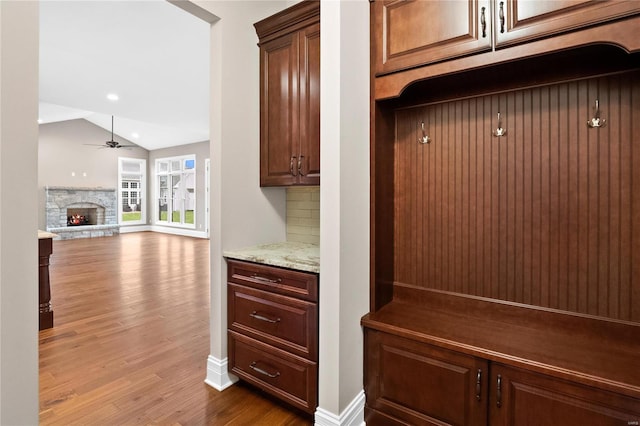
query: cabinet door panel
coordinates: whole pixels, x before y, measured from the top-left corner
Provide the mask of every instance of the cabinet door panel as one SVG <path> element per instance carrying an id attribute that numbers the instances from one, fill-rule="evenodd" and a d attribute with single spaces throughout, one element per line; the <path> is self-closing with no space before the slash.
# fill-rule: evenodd
<path id="1" fill-rule="evenodd" d="M 630 15 L 640 13 L 640 2 L 636 1 L 569 0 L 496 0 L 495 11 L 495 22 L 496 46 L 500 47 L 547 36 L 561 32 L 573 30 Z"/>
<path id="2" fill-rule="evenodd" d="M 507 426 L 550 425 L 577 426 L 591 425 L 606 426 L 625 426 L 640 421 L 640 400 L 589 387 L 571 383 L 549 377 L 495 364 L 491 368 L 491 424 Z M 498 376 L 500 376 L 500 391 L 498 391 Z M 500 406 L 498 406 L 498 394 L 500 394 Z"/>
<path id="3" fill-rule="evenodd" d="M 261 163 L 260 183 L 262 186 L 277 185 L 285 185 L 294 183 L 296 178 L 291 172 L 291 167 L 297 165 L 297 151 L 299 110 L 298 103 L 298 33 L 293 33 L 279 38 L 260 47 L 262 69 L 261 82 Z"/>
<path id="4" fill-rule="evenodd" d="M 385 0 L 375 2 L 373 6 L 373 23 L 374 27 L 373 40 L 375 45 L 377 74 L 387 73 L 490 49 L 491 45 L 491 23 L 489 1 L 481 0 L 424 1 L 408 0 Z"/>
<path id="5" fill-rule="evenodd" d="M 366 359 L 365 364 L 368 371 L 376 371 L 377 374 L 368 376 L 366 385 L 367 405 L 372 409 L 411 424 L 429 425 L 433 424 L 472 425 L 482 424 L 486 420 L 487 362 L 476 358 L 383 333 L 367 330 L 366 335 Z M 478 370 L 481 372 L 480 388 L 476 390 Z"/>
<path id="6" fill-rule="evenodd" d="M 300 54 L 301 58 L 300 75 L 300 156 L 299 183 L 307 185 L 320 185 L 320 179 L 320 23 L 307 28 L 301 33 L 300 44 Z"/>

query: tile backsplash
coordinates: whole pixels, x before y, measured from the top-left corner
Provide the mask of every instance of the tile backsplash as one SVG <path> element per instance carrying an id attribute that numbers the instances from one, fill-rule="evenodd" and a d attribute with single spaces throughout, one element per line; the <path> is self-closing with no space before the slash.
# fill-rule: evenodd
<path id="1" fill-rule="evenodd" d="M 287 226 L 287 241 L 300 242 L 320 244 L 320 187 L 288 187 L 286 197 L 287 205 L 286 216 Z"/>

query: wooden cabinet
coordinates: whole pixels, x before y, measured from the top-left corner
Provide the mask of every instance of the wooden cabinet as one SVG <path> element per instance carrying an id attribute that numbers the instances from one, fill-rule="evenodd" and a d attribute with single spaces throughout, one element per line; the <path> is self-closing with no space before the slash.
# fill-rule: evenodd
<path id="1" fill-rule="evenodd" d="M 414 0 L 376 0 L 372 7 L 372 41 L 374 49 L 376 75 L 380 75 L 463 56 L 478 53 L 571 31 L 640 13 L 640 3 L 635 1 L 614 1 L 570 0 L 547 1 L 527 0 L 473 0 L 437 2 Z"/>
<path id="2" fill-rule="evenodd" d="M 320 136 L 319 125 L 320 103 L 320 42 L 319 1 L 304 1 L 254 25 L 259 38 L 260 58 L 260 186 L 318 185 L 320 180 Z"/>
<path id="3" fill-rule="evenodd" d="M 232 372 L 242 379 L 302 410 L 313 414 L 317 405 L 318 357 L 318 310 L 317 305 L 318 275 L 245 262 L 228 260 L 228 311 L 229 365 Z"/>
<path id="4" fill-rule="evenodd" d="M 488 362 L 478 358 L 450 351 L 388 334 L 367 330 L 365 334 L 365 369 L 378 372 L 365 386 L 370 409 L 366 424 L 411 424 L 415 425 L 430 424 L 476 425 L 484 423 L 487 417 L 487 404 Z"/>
<path id="5" fill-rule="evenodd" d="M 408 424 L 417 425 L 481 425 L 504 426 L 545 425 L 581 426 L 585 425 L 612 426 L 636 425 L 640 420 L 640 403 L 639 399 L 512 367 L 480 358 L 370 329 L 365 329 L 365 368 L 379 373 L 366 383 L 367 400 L 366 423 L 372 425 Z"/>
<path id="6" fill-rule="evenodd" d="M 491 18 L 488 0 L 449 1 L 444 2 L 409 0 L 377 0 L 373 3 L 372 14 L 372 24 L 375 29 L 372 39 L 375 51 L 375 70 L 378 75 L 417 66 L 422 64 L 440 61 L 472 53 L 491 49 Z"/>
<path id="7" fill-rule="evenodd" d="M 575 30 L 589 26 L 632 15 L 640 12 L 640 2 L 611 0 L 605 1 L 581 0 L 565 0 L 543 1 L 521 0 L 495 0 L 495 44 L 499 47 L 549 36 L 562 32 Z"/>
<path id="8" fill-rule="evenodd" d="M 619 426 L 636 425 L 640 420 L 640 400 L 561 380 L 556 380 L 544 375 L 532 373 L 498 364 L 491 364 L 491 386 L 493 390 L 490 400 L 490 424 L 496 426 L 551 425 L 576 426 L 592 425 L 605 426 Z"/>
<path id="9" fill-rule="evenodd" d="M 640 180 L 640 156 L 632 146 L 640 137 L 640 77 L 639 3 L 622 1 L 525 1 L 507 0 L 440 2 L 375 0 L 371 6 L 372 79 L 371 144 L 371 312 L 362 318 L 365 337 L 365 419 L 368 424 L 463 425 L 636 425 L 640 423 L 640 245 L 640 228 L 632 224 L 640 209 L 640 196 L 633 189 Z M 446 26 L 452 15 L 460 16 L 456 25 Z"/>

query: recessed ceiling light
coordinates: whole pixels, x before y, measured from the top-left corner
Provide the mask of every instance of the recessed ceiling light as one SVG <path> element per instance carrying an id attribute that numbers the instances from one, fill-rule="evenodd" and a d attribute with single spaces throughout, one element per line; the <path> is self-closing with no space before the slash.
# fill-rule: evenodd
<path id="1" fill-rule="evenodd" d="M 110 101 L 115 101 L 119 100 L 119 96 L 117 94 L 113 93 L 109 93 L 108 95 L 107 93 L 107 99 L 112 100 Z"/>
<path id="2" fill-rule="evenodd" d="M 136 139 L 139 138 L 139 134 L 135 132 L 131 134 L 132 138 Z"/>

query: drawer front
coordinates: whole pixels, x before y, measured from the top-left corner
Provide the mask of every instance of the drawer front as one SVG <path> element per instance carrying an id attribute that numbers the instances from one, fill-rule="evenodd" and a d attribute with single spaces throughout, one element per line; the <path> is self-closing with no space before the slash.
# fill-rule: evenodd
<path id="1" fill-rule="evenodd" d="M 299 298 L 313 302 L 317 302 L 318 294 L 318 274 L 300 272 L 291 270 L 246 262 L 232 260 L 228 260 L 228 281 L 234 283 Z"/>
<path id="2" fill-rule="evenodd" d="M 229 331 L 229 361 L 232 372 L 242 379 L 308 413 L 313 413 L 317 405 L 317 364 L 288 353 L 232 331 Z"/>
<path id="3" fill-rule="evenodd" d="M 228 288 L 228 318 L 229 328 L 236 331 L 313 361 L 317 361 L 317 325 L 318 321 L 317 306 L 313 303 L 252 288 L 229 283 Z"/>

